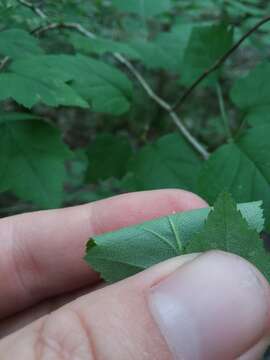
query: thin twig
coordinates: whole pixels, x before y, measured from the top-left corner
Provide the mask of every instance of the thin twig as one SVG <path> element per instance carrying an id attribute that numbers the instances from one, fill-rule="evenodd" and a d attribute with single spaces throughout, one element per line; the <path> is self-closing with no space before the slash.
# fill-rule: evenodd
<path id="1" fill-rule="evenodd" d="M 228 115 L 227 115 L 225 107 L 223 95 L 221 87 L 219 83 L 217 83 L 216 88 L 219 105 L 222 119 L 225 131 L 226 131 L 227 135 L 229 141 L 232 141 L 232 133 L 230 127 Z"/>
<path id="2" fill-rule="evenodd" d="M 0 71 L 2 71 L 2 70 L 9 61 L 11 59 L 7 56 L 1 60 L 0 63 Z"/>
<path id="3" fill-rule="evenodd" d="M 137 80 L 148 95 L 153 101 L 169 114 L 169 115 L 178 129 L 187 140 L 201 155 L 205 159 L 209 158 L 209 154 L 204 148 L 192 135 L 185 126 L 177 114 L 166 101 L 158 96 L 153 90 L 141 74 L 137 70 L 132 64 L 132 63 L 119 53 L 115 52 L 113 55 L 115 59 L 127 68 L 130 72 Z M 38 29 L 33 32 L 34 34 L 39 35 L 51 30 L 56 29 L 63 28 L 76 30 L 84 35 L 89 38 L 94 39 L 96 38 L 96 35 L 88 31 L 82 26 L 80 24 L 72 23 L 55 23 Z"/>
<path id="4" fill-rule="evenodd" d="M 201 82 L 207 77 L 215 71 L 234 53 L 247 38 L 255 32 L 262 26 L 266 23 L 270 21 L 270 15 L 260 21 L 246 33 L 223 55 L 208 69 L 199 76 L 193 83 L 185 92 L 175 104 L 173 107 L 174 110 L 180 107 L 184 102 Z"/>
<path id="5" fill-rule="evenodd" d="M 58 29 L 70 29 L 75 30 L 87 37 L 93 39 L 97 38 L 96 37 L 94 34 L 87 30 L 81 25 L 77 23 L 68 23 L 64 22 L 66 23 L 52 23 L 45 26 L 43 26 L 33 30 L 31 33 L 35 35 L 39 36 L 51 30 Z"/>
<path id="6" fill-rule="evenodd" d="M 206 159 L 209 157 L 209 153 L 205 149 L 189 131 L 183 123 L 181 119 L 178 115 L 172 108 L 170 104 L 156 94 L 144 78 L 130 62 L 123 56 L 119 53 L 115 52 L 113 55 L 115 59 L 127 68 L 130 72 L 137 80 L 142 87 L 151 99 L 159 106 L 168 113 L 171 118 L 173 122 L 182 134 L 186 139 L 203 158 Z M 56 29 L 73 29 L 87 37 L 93 39 L 97 38 L 97 36 L 83 27 L 83 26 L 77 23 L 53 23 L 40 27 L 32 31 L 33 34 L 38 35 L 44 34 L 45 32 Z M 24 0 L 19 0 L 21 4 L 25 5 L 29 7 L 37 14 L 37 8 L 33 6 L 26 5 Z"/>
<path id="7" fill-rule="evenodd" d="M 47 19 L 47 15 L 38 7 L 37 7 L 33 4 L 32 3 L 27 1 L 28 0 L 18 0 L 19 3 L 24 6 L 29 8 L 30 9 L 35 13 L 41 18 L 44 20 Z"/>
<path id="8" fill-rule="evenodd" d="M 125 65 L 141 85 L 151 99 L 157 103 L 162 109 L 166 111 L 173 121 L 176 126 L 187 140 L 202 156 L 205 160 L 209 157 L 209 153 L 205 149 L 192 135 L 185 126 L 178 115 L 165 100 L 159 97 L 152 89 L 146 81 L 133 65 L 125 58 L 119 53 L 114 53 L 114 57 L 120 62 Z"/>

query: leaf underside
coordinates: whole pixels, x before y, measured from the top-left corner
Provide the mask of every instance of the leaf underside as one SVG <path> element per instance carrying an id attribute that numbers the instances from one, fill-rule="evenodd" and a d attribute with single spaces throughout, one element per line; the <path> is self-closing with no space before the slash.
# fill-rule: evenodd
<path id="1" fill-rule="evenodd" d="M 197 234 L 203 231 L 205 222 L 211 209 L 209 208 L 208 208 L 173 214 L 137 225 L 132 227 L 124 228 L 117 231 L 97 236 L 90 240 L 87 247 L 87 253 L 84 259 L 108 282 L 114 282 L 125 278 L 165 260 L 185 253 L 186 246 Z M 264 223 L 262 210 L 260 202 L 239 205 L 241 219 L 248 224 L 246 228 L 256 234 L 262 231 Z"/>

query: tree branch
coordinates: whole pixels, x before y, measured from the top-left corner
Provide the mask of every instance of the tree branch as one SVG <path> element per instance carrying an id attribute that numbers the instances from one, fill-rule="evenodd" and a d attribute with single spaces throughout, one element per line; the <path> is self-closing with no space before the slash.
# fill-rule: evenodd
<path id="1" fill-rule="evenodd" d="M 226 132 L 228 141 L 232 141 L 233 138 L 230 126 L 229 120 L 225 107 L 223 95 L 221 87 L 218 81 L 216 87 L 216 88 L 219 106 L 221 115 L 221 119 L 222 119 L 225 131 Z"/>
<path id="2" fill-rule="evenodd" d="M 112 54 L 116 60 L 127 68 L 130 72 L 136 79 L 145 91 L 150 98 L 159 106 L 165 111 L 166 111 L 178 129 L 186 139 L 201 156 L 205 159 L 209 158 L 209 153 L 205 149 L 189 131 L 183 123 L 181 119 L 178 115 L 172 108 L 170 104 L 156 94 L 150 86 L 145 79 L 137 70 L 132 64 L 132 63 L 119 53 L 116 52 Z M 47 25 L 40 27 L 32 31 L 33 34 L 38 35 L 44 34 L 48 31 L 56 29 L 70 29 L 75 30 L 85 36 L 94 40 L 97 36 L 83 27 L 83 26 L 77 23 L 52 23 Z M 38 14 L 37 8 L 33 6 L 26 5 L 24 0 L 18 0 L 23 5 L 30 7 L 34 12 Z M 42 12 L 45 17 L 47 16 Z"/>
<path id="3" fill-rule="evenodd" d="M 237 42 L 222 56 L 208 69 L 197 78 L 193 83 L 185 92 L 175 104 L 172 108 L 175 110 L 175 109 L 179 108 L 200 83 L 206 78 L 220 67 L 241 45 L 242 43 L 262 26 L 266 23 L 270 21 L 270 15 L 259 21 L 259 22 L 240 38 L 238 42 Z"/>
<path id="4" fill-rule="evenodd" d="M 2 71 L 2 70 L 9 61 L 11 59 L 7 56 L 1 60 L 0 63 L 0 71 Z"/>
<path id="5" fill-rule="evenodd" d="M 192 135 L 184 125 L 181 120 L 181 119 L 178 115 L 165 100 L 159 97 L 152 89 L 146 81 L 133 65 L 124 57 L 118 53 L 114 53 L 114 57 L 127 68 L 131 72 L 151 99 L 159 105 L 162 109 L 166 111 L 173 121 L 176 126 L 187 140 L 202 156 L 205 160 L 209 157 L 209 153 L 205 149 Z"/>
<path id="6" fill-rule="evenodd" d="M 75 30 L 85 36 L 92 39 L 95 39 L 96 37 L 94 34 L 87 30 L 81 25 L 77 23 L 52 23 L 45 26 L 42 26 L 38 28 L 33 30 L 31 33 L 35 35 L 39 36 L 51 30 L 60 29 L 68 29 Z"/>
<path id="7" fill-rule="evenodd" d="M 37 7 L 33 4 L 29 2 L 26 0 L 18 0 L 19 3 L 24 6 L 29 8 L 30 9 L 35 13 L 41 18 L 44 20 L 47 19 L 47 15 L 38 7 Z"/>

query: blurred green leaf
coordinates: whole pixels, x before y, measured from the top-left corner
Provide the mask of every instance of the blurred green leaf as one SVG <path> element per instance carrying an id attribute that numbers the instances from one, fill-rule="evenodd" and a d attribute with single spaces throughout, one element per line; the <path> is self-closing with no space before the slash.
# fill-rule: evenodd
<path id="1" fill-rule="evenodd" d="M 120 10 L 124 12 L 128 12 L 135 13 L 143 17 L 150 17 L 155 16 L 168 11 L 171 9 L 172 5 L 171 0 L 161 0 L 157 2 L 156 0 L 127 0 L 129 1 L 123 0 L 111 0 L 112 4 Z"/>
<path id="2" fill-rule="evenodd" d="M 139 59 L 140 55 L 132 47 L 125 43 L 118 41 L 114 41 L 109 39 L 105 39 L 99 38 L 93 39 L 87 38 L 79 34 L 71 34 L 69 39 L 76 50 L 84 52 L 88 54 L 97 54 L 102 55 L 105 53 L 112 53 L 117 52 L 128 56 L 133 59 Z"/>
<path id="3" fill-rule="evenodd" d="M 19 29 L 8 29 L 10 30 L 0 31 L 0 54 L 16 59 L 17 58 L 24 58 L 28 56 L 39 55 L 43 53 L 43 51 L 40 47 L 37 39 L 29 34 L 29 33 L 23 30 Z"/>
<path id="4" fill-rule="evenodd" d="M 205 163 L 200 174 L 199 183 L 200 194 L 212 204 L 215 200 L 220 192 L 225 191 L 229 191 L 237 201 L 255 201 L 263 199 L 268 230 L 270 227 L 270 156 L 270 144 L 269 140 L 270 136 L 270 124 L 264 126 L 260 126 L 248 131 L 234 143 L 223 145 L 211 155 L 209 160 Z"/>
<path id="5" fill-rule="evenodd" d="M 245 117 L 245 121 L 249 124 L 253 126 L 268 125 L 270 125 L 270 105 L 263 105 L 251 109 L 247 114 Z"/>
<path id="6" fill-rule="evenodd" d="M 125 175 L 127 163 L 132 153 L 131 145 L 127 137 L 122 136 L 118 135 L 106 134 L 103 133 L 102 135 L 98 135 L 94 141 L 88 146 L 87 152 L 89 164 L 87 172 L 87 180 L 91 182 L 96 182 L 100 180 L 105 180 L 112 177 L 120 178 Z"/>
<path id="7" fill-rule="evenodd" d="M 31 201 L 43 208 L 51 208 L 60 206 L 62 201 L 63 191 L 63 185 L 66 178 L 65 164 L 65 160 L 70 156 L 67 148 L 61 141 L 59 131 L 43 122 L 30 120 L 24 121 L 20 120 L 1 123 L 0 128 L 0 135 L 1 139 L 0 146 L 0 192 L 11 190 L 22 199 Z"/>
<path id="8" fill-rule="evenodd" d="M 130 105 L 130 100 L 132 96 L 132 87 L 131 83 L 126 76 L 117 69 L 100 61 L 80 55 L 75 56 L 67 55 L 48 55 L 44 56 L 37 56 L 13 62 L 8 72 L 0 74 L 0 101 L 10 97 L 26 107 L 30 108 L 37 103 L 42 102 L 50 106 L 55 107 L 59 105 L 72 106 L 87 108 L 88 104 L 85 100 L 90 102 L 94 111 L 98 111 L 118 115 L 128 110 Z M 67 85 L 68 81 L 73 81 Z"/>
<path id="9" fill-rule="evenodd" d="M 23 120 L 21 121 L 30 120 L 42 120 L 42 117 L 28 113 L 10 112 L 0 112 L 0 124 L 5 123 L 13 122 Z"/>
<path id="10" fill-rule="evenodd" d="M 194 27 L 191 34 L 183 60 L 183 65 L 181 73 L 181 82 L 186 85 L 190 85 L 195 80 L 210 67 L 224 54 L 231 48 L 233 41 L 233 31 L 226 23 L 217 25 Z M 208 85 L 216 81 L 221 69 L 212 74 L 204 81 L 204 85 Z"/>
<path id="11" fill-rule="evenodd" d="M 270 63 L 262 63 L 248 73 L 246 77 L 241 78 L 236 81 L 233 86 L 230 93 L 232 101 L 241 109 L 248 109 L 264 105 L 269 105 L 270 101 Z"/>
<path id="12" fill-rule="evenodd" d="M 9 98 L 13 99 L 27 108 L 31 108 L 36 104 L 41 102 L 53 107 L 60 105 L 71 106 L 77 106 L 87 108 L 88 104 L 68 85 L 64 82 L 71 78 L 68 71 L 65 75 L 65 78 L 63 79 L 62 73 L 57 71 L 57 69 L 48 67 L 44 59 L 50 59 L 50 57 L 42 56 L 34 56 L 25 59 L 12 62 L 8 72 L 0 73 L 0 100 L 4 100 Z"/>
<path id="13" fill-rule="evenodd" d="M 181 188 L 193 191 L 197 189 L 196 183 L 198 174 L 200 170 L 202 163 L 201 159 L 186 141 L 179 134 L 171 134 L 163 136 L 157 141 L 150 145 L 147 145 L 140 150 L 131 160 L 128 165 L 128 171 L 133 174 L 133 184 L 136 184 L 136 190 L 144 190 L 164 188 Z"/>

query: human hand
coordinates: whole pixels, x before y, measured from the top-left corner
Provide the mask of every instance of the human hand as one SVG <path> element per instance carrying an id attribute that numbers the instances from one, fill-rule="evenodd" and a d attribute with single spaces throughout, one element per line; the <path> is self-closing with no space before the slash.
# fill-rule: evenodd
<path id="1" fill-rule="evenodd" d="M 212 252 L 201 255 L 188 255 L 169 260 L 128 279 L 107 287 L 98 286 L 98 277 L 82 260 L 87 239 L 92 235 L 131 225 L 176 211 L 183 211 L 206 206 L 205 202 L 195 195 L 180 190 L 163 190 L 124 195 L 78 207 L 20 215 L 0 220 L 0 337 L 0 360 L 60 360 L 64 359 L 75 360 L 167 360 L 171 359 L 192 360 L 258 360 L 268 344 L 270 299 L 269 285 L 260 273 L 251 265 L 239 257 L 221 252 Z"/>

